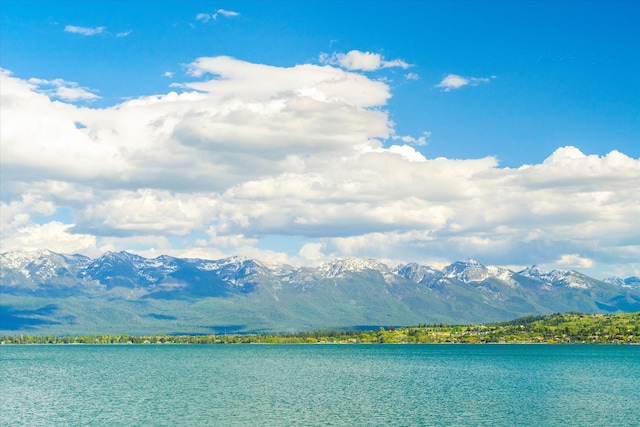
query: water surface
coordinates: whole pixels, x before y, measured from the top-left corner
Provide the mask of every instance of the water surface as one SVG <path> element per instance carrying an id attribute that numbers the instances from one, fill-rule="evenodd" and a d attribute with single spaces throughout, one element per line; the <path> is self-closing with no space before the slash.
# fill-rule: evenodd
<path id="1" fill-rule="evenodd" d="M 640 426 L 640 346 L 576 345 L 104 345 L 0 346 L 0 426 L 79 425 L 199 426 L 203 425 L 280 426 L 378 426 Z"/>

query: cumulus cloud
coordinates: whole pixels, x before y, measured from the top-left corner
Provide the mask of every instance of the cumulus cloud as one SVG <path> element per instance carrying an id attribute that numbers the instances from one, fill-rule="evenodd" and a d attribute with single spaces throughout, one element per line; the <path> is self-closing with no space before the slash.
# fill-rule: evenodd
<path id="1" fill-rule="evenodd" d="M 78 34 L 86 36 L 91 36 L 103 33 L 107 27 L 102 26 L 96 27 L 85 27 L 70 25 L 66 25 L 64 31 L 70 33 Z"/>
<path id="2" fill-rule="evenodd" d="M 68 230 L 73 227 L 73 224 L 64 224 L 58 221 L 52 221 L 45 224 L 29 224 L 15 230 L 9 235 L 3 238 L 2 251 L 19 249 L 20 250 L 32 251 L 44 248 L 61 253 L 83 253 L 95 255 L 102 251 L 95 251 L 96 245 L 96 240 L 95 236 L 85 234 L 71 233 Z"/>
<path id="3" fill-rule="evenodd" d="M 32 193 L 24 193 L 19 198 L 9 201 L 0 200 L 0 210 L 2 214 L 0 218 L 1 233 L 0 238 L 0 248 L 2 252 L 18 248 L 22 250 L 34 250 L 46 248 L 64 253 L 89 252 L 96 246 L 96 240 L 94 236 L 70 233 L 69 230 L 74 224 L 65 224 L 54 220 L 41 225 L 34 222 L 34 216 L 52 216 L 57 210 L 55 202 L 48 197 Z"/>
<path id="4" fill-rule="evenodd" d="M 103 235 L 115 234 L 120 235 L 150 234 L 157 233 L 165 235 L 185 235 L 204 226 L 206 219 L 214 216 L 216 201 L 214 197 L 194 194 L 173 194 L 167 191 L 147 189 L 143 189 L 135 191 L 123 191 L 112 193 L 110 197 L 104 200 L 97 201 L 86 208 L 79 215 L 76 230 L 85 231 Z M 162 217 L 162 221 L 158 221 L 158 217 Z M 97 222 L 100 226 L 96 227 Z"/>
<path id="5" fill-rule="evenodd" d="M 190 65 L 189 72 L 194 77 L 214 76 L 213 78 L 201 82 L 185 83 L 182 87 L 209 93 L 212 98 L 219 94 L 219 98 L 233 96 L 256 99 L 262 101 L 276 97 L 277 100 L 264 105 L 268 109 L 280 108 L 283 104 L 276 101 L 283 96 L 293 96 L 293 98 L 314 101 L 324 104 L 332 104 L 332 109 L 339 108 L 344 105 L 362 108 L 383 106 L 390 96 L 389 87 L 382 82 L 371 80 L 361 75 L 326 66 L 325 67 L 308 64 L 299 65 L 292 67 L 277 67 L 250 63 L 225 56 L 199 58 Z M 269 81 L 269 85 L 265 85 L 264 81 Z M 255 104 L 254 109 L 260 105 Z"/>
<path id="6" fill-rule="evenodd" d="M 192 81 L 174 85 L 175 92 L 135 98 L 109 108 L 79 107 L 42 88 L 43 80 L 21 79 L 4 70 L 0 76 L 3 125 L 0 130 L 1 154 L 2 251 L 41 246 L 67 252 L 136 249 L 143 254 L 207 254 L 214 257 L 238 254 L 273 262 L 315 263 L 331 257 L 371 256 L 383 259 L 438 264 L 466 257 L 501 265 L 544 264 L 589 270 L 605 263 L 628 272 L 640 255 L 638 224 L 640 161 L 615 150 L 605 155 L 584 154 L 576 147 L 560 147 L 541 163 L 503 169 L 495 158 L 463 159 L 429 158 L 417 149 L 427 142 L 428 132 L 417 137 L 397 135 L 385 107 L 391 93 L 387 84 L 335 66 L 303 64 L 291 67 L 276 67 L 225 57 L 197 58 L 189 67 Z M 297 245 L 289 252 L 262 249 L 260 243 L 265 236 L 278 236 Z M 62 208 L 73 211 L 73 222 L 49 218 Z"/>
<path id="7" fill-rule="evenodd" d="M 488 83 L 491 78 L 464 77 L 454 74 L 449 74 L 443 78 L 441 82 L 437 85 L 435 87 L 441 88 L 443 91 L 447 92 L 453 89 L 458 89 L 465 86 L 476 86 L 482 83 Z M 493 75 L 492 78 L 496 78 Z"/>
<path id="8" fill-rule="evenodd" d="M 572 269 L 587 269 L 593 267 L 593 260 L 588 258 L 582 257 L 578 254 L 562 254 L 560 258 L 554 263 L 561 267 L 559 268 Z"/>
<path id="9" fill-rule="evenodd" d="M 405 69 L 410 67 L 411 65 L 402 60 L 398 59 L 389 61 L 385 60 L 381 54 L 366 52 L 362 52 L 357 50 L 353 50 L 345 54 L 343 53 L 334 53 L 331 55 L 325 54 L 321 54 L 320 58 L 320 62 L 326 64 L 337 65 L 348 70 L 373 71 L 383 68 L 399 67 Z"/>
<path id="10" fill-rule="evenodd" d="M 317 263 L 323 261 L 326 257 L 323 251 L 323 243 L 307 243 L 300 248 L 299 254 L 303 259 Z"/>

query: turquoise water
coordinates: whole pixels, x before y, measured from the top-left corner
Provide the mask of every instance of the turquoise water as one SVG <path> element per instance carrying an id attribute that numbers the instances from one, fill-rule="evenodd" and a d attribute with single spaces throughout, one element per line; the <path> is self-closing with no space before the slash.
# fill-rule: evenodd
<path id="1" fill-rule="evenodd" d="M 81 425 L 104 426 L 138 425 L 143 426 L 420 426 L 640 426 L 640 346 L 538 345 L 171 345 L 54 346 L 0 346 L 0 426 L 54 426 Z"/>

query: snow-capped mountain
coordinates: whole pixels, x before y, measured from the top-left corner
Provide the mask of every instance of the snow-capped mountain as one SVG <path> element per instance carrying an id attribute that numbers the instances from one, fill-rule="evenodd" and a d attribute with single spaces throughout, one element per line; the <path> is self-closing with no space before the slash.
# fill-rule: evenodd
<path id="1" fill-rule="evenodd" d="M 175 262 L 169 257 L 165 257 L 161 259 L 149 259 L 133 254 L 125 252 L 106 252 L 105 254 L 89 263 L 89 265 L 79 273 L 79 277 L 90 280 L 94 280 L 104 284 L 113 284 L 114 281 L 124 286 L 124 281 L 128 281 L 145 286 L 157 283 L 169 273 L 176 270 Z"/>
<path id="2" fill-rule="evenodd" d="M 269 268 L 258 262 L 247 258 L 235 256 L 211 262 L 202 261 L 198 259 L 190 260 L 192 263 L 197 264 L 197 269 L 208 271 L 213 271 L 222 281 L 230 283 L 234 285 L 244 286 L 247 277 L 255 275 L 268 275 L 272 273 Z"/>
<path id="3" fill-rule="evenodd" d="M 554 270 L 546 271 L 535 265 L 517 273 L 497 266 L 486 266 L 473 259 L 464 259 L 453 263 L 440 270 L 429 266 L 411 263 L 393 269 L 378 260 L 367 258 L 334 259 L 315 268 L 311 267 L 296 268 L 286 265 L 268 264 L 238 256 L 215 260 L 180 258 L 163 255 L 152 259 L 126 252 L 107 252 L 95 259 L 80 255 L 59 254 L 46 250 L 27 252 L 8 252 L 0 255 L 0 278 L 16 274 L 35 282 L 43 282 L 61 276 L 105 282 L 117 277 L 146 286 L 158 283 L 173 275 L 186 269 L 212 273 L 223 282 L 232 284 L 241 283 L 249 277 L 260 275 L 275 278 L 283 278 L 287 281 L 336 278 L 343 277 L 348 273 L 378 272 L 384 275 L 393 274 L 417 283 L 448 279 L 466 283 L 481 282 L 491 278 L 506 282 L 515 282 L 518 275 L 544 284 L 586 289 L 599 281 L 575 271 Z M 616 286 L 637 287 L 640 279 L 634 276 L 626 279 L 614 277 L 602 281 Z"/>
<path id="4" fill-rule="evenodd" d="M 640 311 L 640 290 L 638 278 L 597 280 L 574 271 L 545 271 L 536 266 L 517 272 L 467 259 L 455 262 L 441 270 L 413 262 L 393 268 L 375 259 L 359 258 L 333 260 L 316 267 L 298 267 L 268 264 L 242 257 L 232 257 L 216 260 L 178 258 L 164 255 L 152 259 L 125 252 L 108 252 L 94 259 L 79 255 L 59 254 L 47 251 L 5 253 L 0 255 L 0 295 L 7 295 L 0 300 L 0 331 L 5 330 L 1 323 L 46 331 L 45 325 L 64 325 L 71 330 L 77 325 L 99 324 L 166 325 L 173 321 L 190 331 L 206 331 L 205 325 L 242 325 L 243 330 L 293 330 L 366 325 L 410 324 L 445 321 L 467 323 L 505 320 L 523 315 L 570 311 L 597 312 Z"/>
<path id="5" fill-rule="evenodd" d="M 317 270 L 326 278 L 332 278 L 342 276 L 346 273 L 350 272 L 351 273 L 363 272 L 369 270 L 385 273 L 389 271 L 389 268 L 384 264 L 376 260 L 368 258 L 349 258 L 345 259 L 336 259 L 319 266 Z"/>
<path id="6" fill-rule="evenodd" d="M 62 277 L 73 277 L 76 271 L 83 268 L 90 262 L 90 258 L 82 255 L 71 255 L 59 254 L 46 250 L 40 250 L 29 252 L 8 252 L 0 255 L 0 278 L 6 286 L 15 283 L 26 282 L 31 284 L 44 283 L 52 279 Z"/>
<path id="7" fill-rule="evenodd" d="M 613 277 L 605 279 L 604 278 L 604 282 L 617 285 L 618 286 L 622 286 L 636 289 L 640 289 L 640 277 L 633 276 L 625 279 L 618 277 Z"/>
<path id="8" fill-rule="evenodd" d="M 476 260 L 470 259 L 465 259 L 453 263 L 447 266 L 441 271 L 434 268 L 413 263 L 402 266 L 397 270 L 397 274 L 402 276 L 417 283 L 428 283 L 435 280 L 448 279 L 456 280 L 464 283 L 481 282 L 486 280 L 492 278 L 502 281 L 510 285 L 515 285 L 514 275 L 513 271 L 495 266 L 485 266 Z"/>
<path id="9" fill-rule="evenodd" d="M 444 268 L 444 277 L 449 278 L 454 278 L 466 282 L 480 282 L 490 277 L 490 274 L 486 267 L 477 261 L 472 259 L 463 259 L 465 260 L 457 261 Z"/>
<path id="10" fill-rule="evenodd" d="M 410 263 L 408 264 L 399 266 L 396 272 L 398 275 L 417 283 L 425 284 L 443 277 L 444 273 L 431 267 L 422 265 L 415 263 Z"/>
<path id="11" fill-rule="evenodd" d="M 519 272 L 518 274 L 535 280 L 550 286 L 565 286 L 573 288 L 586 289 L 593 285 L 593 279 L 575 271 L 554 270 L 548 271 L 544 271 L 539 266 L 535 265 Z"/>

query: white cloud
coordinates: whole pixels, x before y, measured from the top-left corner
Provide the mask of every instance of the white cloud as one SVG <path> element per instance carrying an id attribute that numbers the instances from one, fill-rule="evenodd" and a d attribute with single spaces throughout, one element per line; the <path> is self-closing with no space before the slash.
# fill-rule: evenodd
<path id="1" fill-rule="evenodd" d="M 52 201 L 44 199 L 42 196 L 29 193 L 21 195 L 20 200 L 0 201 L 0 206 L 2 214 L 0 218 L 3 233 L 9 233 L 24 226 L 30 222 L 33 215 L 50 215 L 56 212 L 55 204 Z"/>
<path id="2" fill-rule="evenodd" d="M 474 86 L 478 85 L 482 83 L 487 83 L 491 80 L 488 78 L 464 77 L 454 74 L 450 74 L 445 76 L 441 82 L 437 85 L 435 87 L 441 88 L 444 92 L 454 89 L 458 89 L 465 86 Z M 493 75 L 492 78 L 496 78 Z"/>
<path id="3" fill-rule="evenodd" d="M 240 13 L 233 11 L 223 9 L 219 9 L 213 13 L 200 13 L 196 15 L 196 20 L 200 21 L 204 23 L 208 22 L 210 20 L 217 20 L 218 16 L 222 16 L 227 18 L 231 18 L 235 17 L 240 16 Z"/>
<path id="4" fill-rule="evenodd" d="M 212 14 L 204 13 L 200 13 L 198 14 L 197 14 L 195 19 L 199 21 L 205 22 L 205 23 L 212 19 Z"/>
<path id="5" fill-rule="evenodd" d="M 189 66 L 195 81 L 178 85 L 182 92 L 136 98 L 108 108 L 81 107 L 54 99 L 55 91 L 42 91 L 44 80 L 16 78 L 4 70 L 0 76 L 2 112 L 1 143 L 2 251 L 42 245 L 54 250 L 96 252 L 105 248 L 136 250 L 140 253 L 243 255 L 274 262 L 307 263 L 339 256 L 372 256 L 384 259 L 440 263 L 470 256 L 486 263 L 570 265 L 586 269 L 615 264 L 617 271 L 631 271 L 639 256 L 640 161 L 615 150 L 603 156 L 583 154 L 577 147 L 560 147 L 542 163 L 502 169 L 493 157 L 472 160 L 430 159 L 417 149 L 427 141 L 428 132 L 418 137 L 397 135 L 384 108 L 391 94 L 387 84 L 333 66 L 303 65 L 280 67 L 254 64 L 227 57 L 199 58 Z M 296 237 L 299 243 L 288 253 L 260 248 L 264 236 Z M 63 207 L 73 212 L 73 224 L 53 217 Z"/>
<path id="6" fill-rule="evenodd" d="M 96 239 L 94 235 L 70 233 L 69 229 L 73 227 L 73 224 L 64 224 L 58 221 L 52 221 L 42 225 L 30 223 L 14 230 L 9 234 L 3 235 L 2 244 L 2 251 L 13 250 L 17 249 L 29 251 L 46 248 L 55 252 L 64 253 L 79 253 L 98 254 L 95 250 L 96 244 Z"/>
<path id="7" fill-rule="evenodd" d="M 492 159 L 473 160 L 425 159 L 415 162 L 396 145 L 388 150 L 367 153 L 314 174 L 286 175 L 246 183 L 225 193 L 222 203 L 235 211 L 235 217 L 244 219 L 239 222 L 230 221 L 229 232 L 259 233 L 263 230 L 273 233 L 291 233 L 320 238 L 327 256 L 365 256 L 388 257 L 392 254 L 401 259 L 419 260 L 426 254 L 448 254 L 449 259 L 472 256 L 491 262 L 553 263 L 570 249 L 583 251 L 583 258 L 593 260 L 592 264 L 583 261 L 582 268 L 594 267 L 597 259 L 607 259 L 614 248 L 630 248 L 620 253 L 620 259 L 631 260 L 638 251 L 638 233 L 632 224 L 637 223 L 639 200 L 632 183 L 640 177 L 640 162 L 615 152 L 603 157 L 589 156 L 593 164 L 577 163 L 570 165 L 571 174 L 544 163 L 527 168 L 501 170 Z M 559 180 L 549 180 L 545 186 L 539 186 L 538 177 L 560 174 Z M 578 192 L 574 180 L 582 183 Z M 538 230 L 538 235 L 531 235 L 531 230 Z M 606 239 L 608 248 L 601 246 Z"/>
<path id="8" fill-rule="evenodd" d="M 413 148 L 409 146 L 405 145 L 400 146 L 396 145 L 390 146 L 388 151 L 392 153 L 398 154 L 407 160 L 413 162 L 423 162 L 427 160 L 424 156 Z"/>
<path id="9" fill-rule="evenodd" d="M 591 268 L 594 264 L 592 260 L 588 258 L 582 257 L 578 254 L 562 254 L 560 258 L 554 263 L 564 269 L 587 269 Z"/>
<path id="10" fill-rule="evenodd" d="M 287 68 L 248 63 L 229 57 L 199 58 L 190 65 L 189 73 L 195 77 L 213 76 L 216 78 L 202 82 L 186 83 L 183 87 L 209 93 L 212 99 L 233 96 L 245 99 L 249 97 L 262 102 L 275 96 L 290 96 L 293 91 L 295 99 L 318 101 L 322 104 L 331 104 L 331 110 L 340 109 L 343 104 L 359 108 L 383 106 L 391 95 L 388 86 L 381 82 L 371 80 L 364 76 L 334 68 L 305 64 Z M 285 105 L 277 102 L 268 103 L 271 109 Z M 268 78 L 269 86 L 263 83 Z"/>
<path id="11" fill-rule="evenodd" d="M 83 231 L 90 231 L 95 233 L 104 234 L 114 233 L 120 235 L 151 234 L 156 233 L 166 235 L 185 235 L 204 226 L 206 218 L 212 217 L 215 213 L 216 205 L 216 198 L 210 195 L 184 194 L 173 194 L 167 191 L 147 189 L 140 189 L 136 191 L 126 191 L 110 192 L 109 196 L 93 203 L 86 207 L 78 216 L 76 229 Z M 160 216 L 163 221 L 157 221 Z M 97 228 L 95 224 L 101 224 Z"/>
<path id="12" fill-rule="evenodd" d="M 419 79 L 419 75 L 416 73 L 410 72 L 405 75 L 405 78 L 408 80 L 417 80 Z"/>
<path id="13" fill-rule="evenodd" d="M 324 245 L 321 243 L 308 243 L 303 245 L 299 252 L 299 255 L 308 262 L 317 263 L 321 262 L 326 259 L 326 255 L 323 252 Z"/>
<path id="14" fill-rule="evenodd" d="M 447 90 L 452 89 L 456 89 L 469 84 L 469 79 L 464 78 L 460 76 L 453 74 L 448 74 L 436 87 L 441 87 Z"/>
<path id="15" fill-rule="evenodd" d="M 431 136 L 431 132 L 423 132 L 423 134 L 417 138 L 410 136 L 400 136 L 394 135 L 393 134 L 392 139 L 396 140 L 400 140 L 403 142 L 413 144 L 420 146 L 423 146 L 427 144 L 427 139 Z"/>
<path id="16" fill-rule="evenodd" d="M 134 30 L 129 30 L 121 32 L 120 32 L 116 34 L 116 37 L 121 38 L 129 36 L 133 31 Z"/>
<path id="17" fill-rule="evenodd" d="M 78 34 L 87 36 L 91 36 L 99 34 L 105 31 L 106 27 L 102 26 L 96 27 L 84 27 L 71 25 L 67 25 L 64 30 L 66 32 Z"/>
<path id="18" fill-rule="evenodd" d="M 48 80 L 32 78 L 27 81 L 40 89 L 40 91 L 49 95 L 65 101 L 83 101 L 100 99 L 100 96 L 90 92 L 89 89 L 81 87 L 75 82 L 70 82 L 60 79 Z"/>
<path id="19" fill-rule="evenodd" d="M 398 59 L 388 61 L 383 58 L 381 54 L 367 52 L 363 52 L 356 50 L 352 50 L 346 54 L 334 52 L 332 55 L 325 54 L 321 54 L 319 59 L 321 63 L 337 65 L 348 70 L 373 71 L 383 68 L 398 67 L 405 69 L 410 67 L 411 65 L 402 60 Z"/>
<path id="20" fill-rule="evenodd" d="M 228 18 L 240 16 L 240 13 L 233 11 L 223 9 L 218 9 L 213 15 L 213 19 L 217 19 L 218 14 Z"/>
<path id="21" fill-rule="evenodd" d="M 173 78 L 175 74 L 175 72 L 174 72 L 167 71 L 163 73 L 163 76 L 169 78 Z"/>
<path id="22" fill-rule="evenodd" d="M 368 52 L 362 52 L 354 50 L 349 52 L 345 55 L 338 58 L 340 66 L 350 70 L 357 70 L 370 71 L 375 70 L 381 67 L 381 55 Z"/>
<path id="23" fill-rule="evenodd" d="M 218 235 L 216 229 L 212 225 L 207 232 L 209 236 L 209 244 L 214 247 L 229 249 L 230 248 L 235 249 L 243 247 L 252 247 L 259 241 L 255 238 L 249 238 L 242 234 L 236 234 L 232 235 L 228 234 Z"/>

